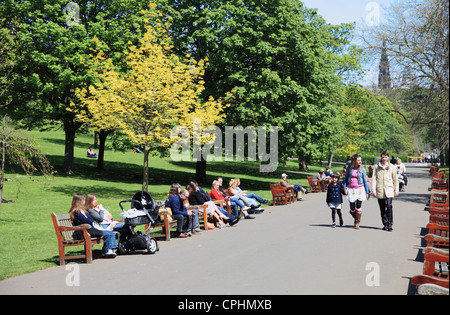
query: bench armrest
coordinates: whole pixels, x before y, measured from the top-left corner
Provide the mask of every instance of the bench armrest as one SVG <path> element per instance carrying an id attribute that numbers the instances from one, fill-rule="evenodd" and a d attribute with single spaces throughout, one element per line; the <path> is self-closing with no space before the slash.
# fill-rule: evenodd
<path id="1" fill-rule="evenodd" d="M 171 214 L 168 210 L 164 209 L 160 209 L 158 213 L 158 215 L 161 215 L 166 216 Z"/>
<path id="2" fill-rule="evenodd" d="M 432 276 L 421 274 L 422 275 L 417 275 L 412 278 L 411 280 L 411 284 L 417 286 L 424 284 L 432 284 L 437 285 L 448 288 L 449 283 L 447 279 L 444 279 Z"/>
<path id="3" fill-rule="evenodd" d="M 424 239 L 428 241 L 442 242 L 447 243 L 449 242 L 449 238 L 448 237 L 444 237 L 433 234 L 428 234 L 424 236 Z"/>
<path id="4" fill-rule="evenodd" d="M 82 225 L 70 227 L 66 226 L 60 226 L 57 228 L 61 231 L 72 231 L 83 230 L 87 230 L 91 228 L 91 225 L 87 224 L 82 224 Z"/>

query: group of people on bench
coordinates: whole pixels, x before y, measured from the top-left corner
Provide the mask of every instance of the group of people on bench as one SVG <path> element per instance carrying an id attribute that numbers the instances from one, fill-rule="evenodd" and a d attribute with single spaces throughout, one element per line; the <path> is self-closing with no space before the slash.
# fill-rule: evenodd
<path id="1" fill-rule="evenodd" d="M 213 181 L 210 193 L 205 192 L 196 181 L 191 181 L 184 190 L 179 183 L 172 184 L 169 193 L 165 206 L 171 209 L 172 213 L 172 218 L 177 220 L 177 236 L 181 238 L 192 236 L 192 232 L 200 232 L 199 215 L 204 209 L 198 207 L 194 210 L 188 210 L 188 206 L 193 206 L 206 205 L 206 211 L 209 217 L 213 218 L 215 227 L 223 228 L 227 225 L 232 226 L 238 223 L 240 219 L 239 209 L 246 219 L 255 219 L 249 214 L 258 213 L 263 213 L 260 203 L 268 203 L 269 201 L 253 193 L 248 193 L 240 188 L 240 180 L 236 178 L 230 180 L 228 191 L 228 196 L 222 186 L 224 180 L 220 177 Z M 214 200 L 224 200 L 232 210 L 231 213 L 215 203 Z"/>

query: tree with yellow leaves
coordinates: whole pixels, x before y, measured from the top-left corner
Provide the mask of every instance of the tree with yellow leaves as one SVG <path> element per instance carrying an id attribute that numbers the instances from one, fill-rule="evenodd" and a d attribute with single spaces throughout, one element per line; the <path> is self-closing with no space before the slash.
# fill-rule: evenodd
<path id="1" fill-rule="evenodd" d="M 123 65 L 114 65 L 111 59 L 107 58 L 99 42 L 97 52 L 92 57 L 90 71 L 96 79 L 95 83 L 84 89 L 78 91 L 80 102 L 85 106 L 86 110 L 78 114 L 77 118 L 100 129 L 112 129 L 119 130 L 128 136 L 131 141 L 143 148 L 144 156 L 143 181 L 142 190 L 148 190 L 148 172 L 149 152 L 157 148 L 168 146 L 177 139 L 170 136 L 171 131 L 176 125 L 186 124 L 197 115 L 212 125 L 224 119 L 222 100 L 209 100 L 201 104 L 200 95 L 204 89 L 204 82 L 202 78 L 205 67 L 205 60 L 196 61 L 188 55 L 182 60 L 172 52 L 171 40 L 167 33 L 169 23 L 162 23 L 162 15 L 156 8 L 156 4 L 150 4 L 148 11 L 140 13 L 148 15 L 146 32 L 138 45 L 134 45 L 130 42 L 124 57 Z"/>

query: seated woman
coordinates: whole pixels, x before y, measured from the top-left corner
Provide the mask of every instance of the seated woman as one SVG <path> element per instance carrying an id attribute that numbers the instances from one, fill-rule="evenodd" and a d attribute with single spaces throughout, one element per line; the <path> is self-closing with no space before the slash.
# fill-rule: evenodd
<path id="1" fill-rule="evenodd" d="M 114 221 L 112 215 L 109 211 L 104 208 L 102 204 L 97 204 L 97 196 L 91 193 L 88 193 L 86 197 L 84 208 L 94 220 L 98 224 L 97 228 L 100 230 L 110 230 L 115 231 L 120 233 L 120 237 L 123 237 L 129 234 L 130 230 L 123 222 Z"/>
<path id="2" fill-rule="evenodd" d="M 208 215 L 212 216 L 217 220 L 219 228 L 223 228 L 227 222 L 231 226 L 235 224 L 239 221 L 239 217 L 237 217 L 232 214 L 230 214 L 222 208 L 215 205 L 214 202 L 205 197 L 205 195 L 200 191 L 197 182 L 191 181 L 186 189 L 189 191 L 189 203 L 192 205 L 200 205 L 207 204 L 208 206 L 207 211 Z"/>
<path id="3" fill-rule="evenodd" d="M 214 180 L 212 185 L 212 189 L 210 193 L 213 200 L 224 200 L 227 202 L 228 202 L 221 191 L 220 190 L 220 184 L 218 180 Z M 240 204 L 241 210 L 244 215 L 244 218 L 247 219 L 252 219 L 255 217 L 252 217 L 245 211 L 251 208 L 244 205 L 238 200 L 236 200 L 238 205 L 239 204 Z M 236 216 L 239 216 L 237 213 Z"/>
<path id="4" fill-rule="evenodd" d="M 84 208 L 85 199 L 83 194 L 76 194 L 73 198 L 71 207 L 69 211 L 70 217 L 73 225 L 76 226 L 84 224 L 94 225 L 94 220 Z M 105 257 L 109 257 L 113 258 L 117 255 L 113 250 L 118 248 L 117 243 L 115 237 L 114 232 L 107 230 L 99 230 L 93 227 L 87 230 L 92 237 L 99 237 L 103 236 L 104 238 L 103 253 Z M 73 236 L 76 237 L 76 235 Z"/>
<path id="5" fill-rule="evenodd" d="M 230 195 L 232 195 L 238 198 L 247 206 L 250 206 L 254 212 L 255 213 L 259 213 L 263 211 L 263 210 L 260 206 L 256 201 L 255 199 L 247 197 L 245 193 L 239 188 L 238 189 L 239 180 L 236 178 L 232 179 L 231 178 L 229 185 L 229 189 Z"/>
<path id="6" fill-rule="evenodd" d="M 97 158 L 97 153 L 92 150 L 92 147 L 89 147 L 87 151 L 87 157 L 92 158 Z"/>
<path id="7" fill-rule="evenodd" d="M 198 212 L 196 211 L 187 210 L 183 203 L 187 198 L 185 193 L 181 193 L 181 189 L 180 184 L 176 183 L 171 186 L 169 193 L 169 199 L 166 203 L 166 207 L 170 207 L 172 211 L 172 218 L 177 220 L 177 237 L 183 238 L 191 236 L 191 230 L 200 231 L 199 229 Z"/>
<path id="8" fill-rule="evenodd" d="M 219 185 L 219 190 L 224 198 L 229 200 L 231 206 L 235 215 L 238 215 L 238 206 L 242 211 L 246 211 L 248 210 L 252 208 L 250 207 L 245 205 L 240 201 L 238 197 L 232 196 L 226 194 L 222 187 L 223 183 L 223 178 L 218 176 L 217 180 Z M 244 218 L 248 219 L 254 219 L 254 217 L 248 215 Z"/>

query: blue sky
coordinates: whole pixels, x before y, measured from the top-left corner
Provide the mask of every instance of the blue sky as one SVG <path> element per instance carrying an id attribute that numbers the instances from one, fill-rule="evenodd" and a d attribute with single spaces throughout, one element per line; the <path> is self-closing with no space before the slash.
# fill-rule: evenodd
<path id="1" fill-rule="evenodd" d="M 388 7 L 395 0 L 378 0 L 374 1 L 368 0 L 300 0 L 309 8 L 317 8 L 319 13 L 328 23 L 335 24 L 355 22 L 360 23 L 365 23 L 366 19 L 370 19 L 371 15 L 375 14 L 378 6 L 381 17 L 382 19 L 383 8 Z"/>
<path id="2" fill-rule="evenodd" d="M 360 27 L 373 26 L 383 21 L 384 8 L 387 8 L 397 0 L 378 0 L 374 1 L 368 0 L 300 0 L 309 8 L 314 8 L 318 9 L 318 14 L 322 16 L 328 23 L 335 25 L 342 23 L 349 23 L 356 22 L 356 30 Z M 373 83 L 377 83 L 378 77 L 378 68 L 373 66 L 368 65 L 364 68 L 368 68 L 363 80 L 359 83 L 365 86 L 369 86 Z M 358 43 L 358 39 L 356 37 L 353 42 Z"/>

